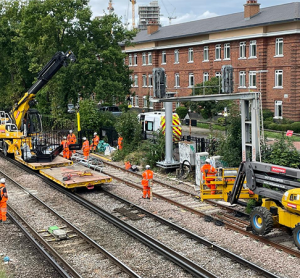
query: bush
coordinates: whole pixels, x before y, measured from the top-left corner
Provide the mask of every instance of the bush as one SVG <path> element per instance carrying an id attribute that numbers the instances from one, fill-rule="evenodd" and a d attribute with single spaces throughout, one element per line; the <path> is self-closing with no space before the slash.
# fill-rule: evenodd
<path id="1" fill-rule="evenodd" d="M 290 125 L 290 129 L 294 131 L 296 133 L 300 133 L 300 122 L 295 122 Z"/>
<path id="2" fill-rule="evenodd" d="M 271 110 L 267 109 L 264 109 L 263 112 L 263 117 L 264 121 L 270 118 L 273 119 L 274 114 Z"/>
<path id="3" fill-rule="evenodd" d="M 184 119 L 188 112 L 188 111 L 187 107 L 179 106 L 181 107 L 176 108 L 176 112 L 178 115 L 180 119 Z"/>
<path id="4" fill-rule="evenodd" d="M 272 122 L 274 121 L 266 121 L 268 120 L 264 121 L 264 128 L 266 129 L 270 129 L 270 124 L 274 123 Z"/>

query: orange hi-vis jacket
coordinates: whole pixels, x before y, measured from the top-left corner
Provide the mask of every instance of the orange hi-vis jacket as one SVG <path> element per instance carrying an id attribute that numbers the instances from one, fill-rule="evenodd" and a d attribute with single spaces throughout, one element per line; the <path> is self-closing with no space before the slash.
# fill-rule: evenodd
<path id="1" fill-rule="evenodd" d="M 151 170 L 147 170 L 145 171 L 144 171 L 142 175 L 143 179 L 141 183 L 142 183 L 143 186 L 149 186 L 149 180 L 152 180 L 153 178 L 153 171 Z"/>
<path id="2" fill-rule="evenodd" d="M 93 139 L 93 145 L 96 146 L 97 146 L 100 140 L 98 135 L 96 135 Z"/>
<path id="3" fill-rule="evenodd" d="M 128 170 L 131 168 L 131 163 L 128 161 L 126 161 L 125 164 L 125 169 Z"/>
<path id="4" fill-rule="evenodd" d="M 4 196 L 3 188 L 4 189 L 5 188 L 5 184 L 1 183 L 0 186 L 0 200 L 1 198 L 0 203 L 6 203 L 6 202 L 8 199 L 8 197 Z"/>
<path id="5" fill-rule="evenodd" d="M 62 146 L 63 144 L 63 150 L 65 151 L 69 151 L 69 142 L 66 140 L 62 140 L 61 143 Z"/>
<path id="6" fill-rule="evenodd" d="M 209 164 L 206 164 L 201 167 L 201 171 L 203 174 L 203 180 L 205 180 L 209 181 L 214 180 L 214 178 L 210 178 L 211 176 L 215 176 L 216 172 L 216 170 L 213 166 Z"/>
<path id="7" fill-rule="evenodd" d="M 82 149 L 84 153 L 89 152 L 89 142 L 90 141 L 86 140 L 83 142 Z"/>
<path id="8" fill-rule="evenodd" d="M 123 137 L 119 137 L 118 140 L 118 144 L 119 150 L 122 150 L 123 146 Z"/>
<path id="9" fill-rule="evenodd" d="M 76 142 L 76 137 L 74 133 L 70 134 L 68 134 L 67 139 L 67 140 L 69 143 L 70 144 L 75 144 Z"/>

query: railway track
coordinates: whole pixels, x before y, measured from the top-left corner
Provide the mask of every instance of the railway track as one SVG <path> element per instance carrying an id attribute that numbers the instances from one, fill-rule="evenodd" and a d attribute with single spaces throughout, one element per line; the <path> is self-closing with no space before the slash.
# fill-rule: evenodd
<path id="1" fill-rule="evenodd" d="M 205 219 L 209 222 L 213 222 L 217 225 L 224 225 L 225 227 L 261 242 L 293 256 L 300 258 L 300 252 L 294 244 L 292 236 L 288 229 L 275 229 L 269 234 L 265 236 L 258 236 L 253 234 L 249 229 L 248 215 L 241 212 L 241 208 L 235 209 L 236 206 L 232 207 L 224 204 L 224 202 L 210 201 L 201 202 L 199 198 L 193 194 L 193 189 L 182 189 L 182 184 L 177 184 L 173 181 L 162 181 L 155 178 L 152 183 L 153 191 L 153 196 L 168 202 L 187 211 L 191 212 Z M 142 186 L 140 184 L 142 178 L 140 173 L 127 171 L 125 169 L 107 161 L 103 161 L 104 166 L 101 172 L 108 175 L 114 179 L 124 183 L 129 186 L 137 189 L 142 190 Z"/>

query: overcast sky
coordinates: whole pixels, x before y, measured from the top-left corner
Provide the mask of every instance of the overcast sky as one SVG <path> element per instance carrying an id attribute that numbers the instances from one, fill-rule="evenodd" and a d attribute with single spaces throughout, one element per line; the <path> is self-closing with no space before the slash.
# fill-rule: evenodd
<path id="1" fill-rule="evenodd" d="M 246 0 L 210 0 L 212 1 L 204 0 L 158 0 L 158 3 L 161 9 L 161 24 L 164 26 L 169 25 L 169 21 L 168 17 L 176 17 L 176 19 L 172 19 L 170 23 L 175 24 L 185 22 L 217 16 L 240 12 L 242 12 L 244 8 L 243 6 L 246 2 Z M 132 6 L 130 0 L 112 0 L 114 11 L 119 17 L 122 17 L 122 21 L 124 24 L 127 20 L 131 27 L 132 19 Z M 103 15 L 104 13 L 108 13 L 107 7 L 108 7 L 109 0 L 90 0 L 90 5 L 93 13 L 93 17 Z M 285 0 L 257 0 L 261 4 L 261 8 L 299 1 Z M 138 24 L 138 6 L 148 6 L 152 0 L 136 0 L 135 11 L 136 27 Z"/>

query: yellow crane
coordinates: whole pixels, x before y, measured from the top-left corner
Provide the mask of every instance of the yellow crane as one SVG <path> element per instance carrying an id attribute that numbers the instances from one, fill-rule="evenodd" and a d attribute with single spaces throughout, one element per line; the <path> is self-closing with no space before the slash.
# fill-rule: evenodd
<path id="1" fill-rule="evenodd" d="M 132 28 L 135 29 L 135 8 L 136 0 L 130 0 L 130 1 L 132 4 Z"/>

